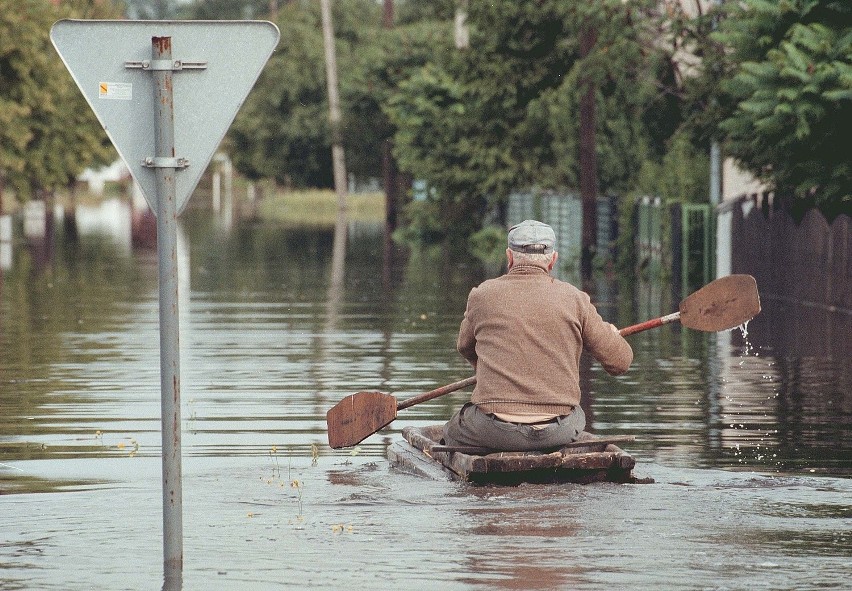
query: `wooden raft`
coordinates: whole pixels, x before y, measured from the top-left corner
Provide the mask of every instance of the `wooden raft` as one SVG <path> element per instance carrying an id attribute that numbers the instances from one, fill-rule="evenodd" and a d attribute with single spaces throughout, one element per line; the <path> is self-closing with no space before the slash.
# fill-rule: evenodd
<path id="1" fill-rule="evenodd" d="M 422 428 L 406 427 L 402 433 L 405 441 L 393 443 L 388 450 L 389 460 L 399 468 L 437 479 L 453 479 L 479 484 L 515 485 L 522 483 L 568 483 L 614 482 L 625 483 L 647 482 L 649 479 L 638 479 L 632 473 L 636 460 L 614 443 L 635 440 L 630 436 L 600 438 L 586 432 L 582 433 L 578 441 L 560 449 L 548 452 L 494 452 L 473 448 L 454 448 L 438 444 L 443 433 L 441 424 Z"/>

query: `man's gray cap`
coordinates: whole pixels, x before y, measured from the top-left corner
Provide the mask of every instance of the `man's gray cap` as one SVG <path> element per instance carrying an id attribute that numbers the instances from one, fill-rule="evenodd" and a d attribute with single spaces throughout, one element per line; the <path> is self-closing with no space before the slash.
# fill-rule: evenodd
<path id="1" fill-rule="evenodd" d="M 508 234 L 508 245 L 509 249 L 516 252 L 548 254 L 553 252 L 555 241 L 555 233 L 551 226 L 535 220 L 524 220 L 524 221 L 511 227 Z"/>

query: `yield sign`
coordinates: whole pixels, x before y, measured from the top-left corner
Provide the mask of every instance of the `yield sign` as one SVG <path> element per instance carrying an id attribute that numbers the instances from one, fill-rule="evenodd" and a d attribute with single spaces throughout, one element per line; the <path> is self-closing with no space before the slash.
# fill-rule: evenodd
<path id="1" fill-rule="evenodd" d="M 277 44 L 280 34 L 276 25 L 263 21 L 163 21 L 59 20 L 51 29 L 51 41 L 112 142 L 142 190 L 151 208 L 157 212 L 156 169 L 152 159 L 155 155 L 155 115 L 153 71 L 167 67 L 151 58 L 152 37 L 172 37 L 173 61 L 166 66 L 172 71 L 175 157 L 179 163 L 175 173 L 175 199 L 177 214 L 182 211 L 206 167 Z"/>

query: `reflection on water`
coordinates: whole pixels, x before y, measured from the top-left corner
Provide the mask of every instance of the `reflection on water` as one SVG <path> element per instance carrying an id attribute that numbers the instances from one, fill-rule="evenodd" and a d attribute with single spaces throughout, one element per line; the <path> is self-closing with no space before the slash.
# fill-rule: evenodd
<path id="1" fill-rule="evenodd" d="M 833 317 L 832 328 L 821 336 L 815 336 L 818 324 L 805 328 L 792 321 L 791 331 L 803 335 L 797 339 L 768 325 L 787 323 L 800 316 L 801 310 L 768 298 L 764 301 L 764 312 L 749 323 L 747 336 L 738 331 L 728 332 L 728 340 L 721 344 L 733 354 L 718 357 L 722 369 L 716 393 L 719 410 L 717 421 L 722 447 L 721 456 L 746 467 L 766 467 L 784 471 L 823 472 L 848 475 L 852 472 L 852 457 L 849 440 L 852 414 L 852 366 L 848 362 L 852 357 L 852 316 L 842 313 L 821 313 Z M 801 346 L 808 340 L 815 341 L 812 348 Z"/>
<path id="2" fill-rule="evenodd" d="M 465 377 L 470 372 L 453 350 L 455 331 L 468 289 L 486 277 L 480 266 L 463 258 L 420 252 L 400 257 L 382 241 L 382 229 L 340 224 L 332 231 L 244 224 L 224 236 L 213 220 L 199 216 L 183 225 L 179 235 L 184 399 L 189 454 L 256 454 L 277 442 L 301 450 L 324 443 L 324 410 L 345 394 L 362 389 L 380 389 L 405 396 Z M 637 359 L 628 375 L 613 379 L 587 361 L 583 378 L 592 425 L 599 430 L 637 433 L 653 457 L 685 464 L 849 473 L 851 397 L 849 314 L 797 308 L 764 296 L 764 312 L 751 322 L 747 341 L 738 331 L 711 336 L 670 327 L 631 336 Z M 113 203 L 94 210 L 78 209 L 79 241 L 69 241 L 60 233 L 49 248 L 30 237 L 2 278 L 3 448 L 19 458 L 115 454 L 138 445 L 138 454 L 158 455 L 156 377 L 156 258 L 150 250 L 127 251 L 129 226 L 120 220 L 122 209 Z M 667 313 L 676 307 L 660 286 L 639 284 L 630 299 L 601 277 L 591 289 L 602 314 L 621 326 Z M 468 395 L 459 393 L 408 410 L 403 418 L 418 422 L 441 420 Z M 382 455 L 382 449 L 373 438 L 363 446 L 363 454 Z M 246 429 L 261 436 L 243 442 L 238 436 Z M 240 400 L 240 413 L 234 413 L 231 400 Z"/>
<path id="3" fill-rule="evenodd" d="M 478 496 L 485 506 L 475 506 L 464 512 L 470 538 L 476 541 L 468 552 L 465 565 L 467 573 L 460 579 L 482 587 L 494 589 L 560 589 L 575 588 L 582 578 L 578 576 L 585 570 L 557 548 L 571 548 L 582 529 L 577 518 L 577 509 L 565 508 L 564 499 L 545 499 L 538 504 L 538 511 L 530 511 L 528 507 L 513 502 L 511 493 L 507 496 L 486 491 Z M 556 551 L 550 556 L 540 556 L 540 543 L 552 544 Z M 500 545 L 502 550 L 495 554 L 494 547 Z"/>
<path id="4" fill-rule="evenodd" d="M 655 477 L 656 486 L 521 487 L 514 489 L 476 489 L 453 483 L 427 482 L 390 470 L 383 453 L 404 426 L 433 424 L 447 419 L 470 393 L 458 392 L 405 410 L 391 427 L 352 450 L 331 451 L 326 445 L 325 412 L 343 397 L 358 390 L 383 390 L 404 398 L 469 376 L 470 371 L 453 346 L 469 289 L 495 272 L 459 254 L 404 250 L 386 241 L 381 226 L 347 224 L 332 228 L 305 228 L 237 221 L 228 232 L 216 218 L 191 211 L 183 216 L 179 240 L 184 474 L 185 588 L 235 588 L 291 584 L 311 588 L 385 588 L 452 589 L 664 588 L 675 577 L 689 575 L 697 588 L 792 588 L 848 581 L 852 440 L 852 331 L 849 314 L 796 307 L 761 293 L 764 311 L 748 325 L 747 339 L 738 331 L 709 335 L 671 326 L 630 336 L 637 358 L 626 376 L 612 377 L 585 358 L 582 377 L 591 428 L 600 433 L 637 435 L 638 473 Z M 76 240 L 59 223 L 25 237 L 17 218 L 12 259 L 0 275 L 0 491 L 0 522 L 0 588 L 149 588 L 162 583 L 157 259 L 139 219 L 126 226 L 120 204 L 77 210 Z M 623 327 L 677 309 L 663 285 L 625 285 L 601 275 L 588 287 L 605 318 Z"/>

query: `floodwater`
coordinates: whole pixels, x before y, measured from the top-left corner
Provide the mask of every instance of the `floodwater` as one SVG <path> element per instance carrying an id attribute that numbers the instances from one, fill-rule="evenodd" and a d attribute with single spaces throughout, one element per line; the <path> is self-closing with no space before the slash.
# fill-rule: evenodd
<path id="1" fill-rule="evenodd" d="M 602 434 L 634 434 L 638 441 L 625 446 L 637 459 L 636 475 L 655 479 L 655 484 L 482 487 L 431 480 L 401 472 L 388 464 L 384 454 L 404 426 L 444 422 L 467 396 L 459 392 L 404 410 L 390 427 L 351 450 L 331 450 L 326 443 L 325 412 L 343 397 L 358 390 L 381 390 L 406 398 L 471 375 L 453 346 L 469 288 L 501 270 L 441 252 L 407 252 L 385 244 L 381 227 L 350 223 L 346 252 L 334 249 L 334 229 L 290 227 L 243 220 L 231 225 L 210 214 L 191 211 L 181 217 L 180 248 L 184 562 L 182 589 L 602 589 L 852 589 L 852 331 L 849 312 L 808 309 L 762 294 L 764 311 L 742 331 L 703 335 L 671 325 L 629 337 L 637 358 L 628 374 L 614 379 L 590 362 L 582 374 L 591 431 Z M 63 219 L 47 224 L 52 239 L 23 236 L 18 218 L 15 243 L 6 247 L 0 288 L 0 493 L 0 589 L 158 589 L 163 587 L 157 260 L 148 235 L 131 240 L 130 214 L 121 202 L 108 202 L 101 207 L 77 210 L 75 239 Z M 621 327 L 675 311 L 679 300 L 658 283 L 619 284 L 603 272 L 589 288 L 603 315 Z"/>

